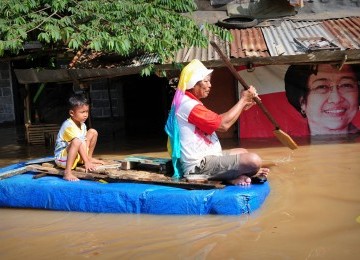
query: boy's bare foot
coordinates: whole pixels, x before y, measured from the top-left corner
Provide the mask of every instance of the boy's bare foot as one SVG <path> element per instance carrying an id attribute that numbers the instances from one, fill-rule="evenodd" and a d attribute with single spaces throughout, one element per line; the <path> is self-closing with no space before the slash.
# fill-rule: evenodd
<path id="1" fill-rule="evenodd" d="M 95 164 L 99 164 L 103 165 L 106 163 L 104 161 L 94 158 L 92 158 L 90 159 L 91 163 Z"/>
<path id="2" fill-rule="evenodd" d="M 64 179 L 68 181 L 79 181 L 79 179 L 71 173 L 68 173 L 64 172 L 63 180 Z"/>
<path id="3" fill-rule="evenodd" d="M 245 175 L 241 175 L 240 177 L 229 182 L 234 185 L 247 186 L 251 184 L 251 178 Z"/>

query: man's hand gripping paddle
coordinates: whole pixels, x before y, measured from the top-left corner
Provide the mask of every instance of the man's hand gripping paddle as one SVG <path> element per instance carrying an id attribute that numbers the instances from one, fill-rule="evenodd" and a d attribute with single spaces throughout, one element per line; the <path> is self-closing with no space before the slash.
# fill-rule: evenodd
<path id="1" fill-rule="evenodd" d="M 261 101 L 256 95 L 253 99 L 262 110 L 267 117 L 275 127 L 273 131 L 274 134 L 282 144 L 288 147 L 293 150 L 298 148 L 297 144 L 294 142 L 290 136 L 281 130 L 279 125 L 268 111 Z M 211 41 L 210 42 L 211 44 L 229 69 L 235 77 L 241 84 L 244 88 L 245 90 L 249 89 L 249 87 L 246 83 L 241 77 L 229 60 L 222 52 L 215 42 Z"/>

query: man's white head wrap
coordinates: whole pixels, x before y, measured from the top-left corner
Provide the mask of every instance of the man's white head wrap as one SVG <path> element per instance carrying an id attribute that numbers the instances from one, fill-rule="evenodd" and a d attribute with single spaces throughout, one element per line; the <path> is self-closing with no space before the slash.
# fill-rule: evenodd
<path id="1" fill-rule="evenodd" d="M 213 70 L 212 69 L 208 69 L 204 66 L 202 62 L 196 59 L 193 59 L 189 64 L 184 67 L 181 73 L 180 78 L 178 85 L 178 89 L 179 89 L 184 92 L 186 90 L 192 89 L 196 84 L 198 82 L 202 80 L 207 76 L 213 72 Z"/>

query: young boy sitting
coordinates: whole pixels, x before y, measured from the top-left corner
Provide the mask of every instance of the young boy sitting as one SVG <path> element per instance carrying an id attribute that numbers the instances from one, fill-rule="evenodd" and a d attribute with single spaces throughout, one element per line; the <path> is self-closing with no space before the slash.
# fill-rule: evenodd
<path id="1" fill-rule="evenodd" d="M 85 171 L 94 170 L 98 164 L 104 164 L 103 161 L 92 158 L 98 135 L 97 131 L 94 129 L 87 130 L 85 123 L 89 114 L 89 103 L 87 98 L 81 94 L 75 94 L 69 98 L 69 114 L 70 116 L 62 125 L 57 136 L 55 147 L 55 163 L 60 167 L 65 168 L 63 179 L 70 181 L 78 181 L 79 179 L 72 174 L 71 170 L 75 168 L 78 163 L 83 163 L 85 167 Z"/>

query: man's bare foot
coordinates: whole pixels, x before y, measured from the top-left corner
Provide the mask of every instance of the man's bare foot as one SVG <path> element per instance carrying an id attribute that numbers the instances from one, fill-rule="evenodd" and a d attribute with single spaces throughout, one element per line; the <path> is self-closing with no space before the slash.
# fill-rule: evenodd
<path id="1" fill-rule="evenodd" d="M 249 186 L 251 183 L 251 178 L 245 175 L 241 175 L 240 177 L 229 182 L 232 184 L 235 185 L 245 186 Z"/>
<path id="2" fill-rule="evenodd" d="M 71 173 L 64 173 L 63 179 L 67 180 L 68 181 L 79 181 L 79 179 Z"/>
<path id="3" fill-rule="evenodd" d="M 257 177 L 261 177 L 259 178 L 264 177 L 266 178 L 270 172 L 270 169 L 268 168 L 260 168 L 258 172 L 256 173 L 254 177 L 256 176 Z"/>

